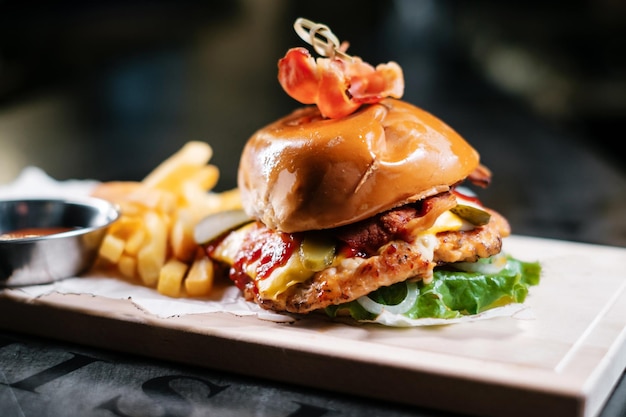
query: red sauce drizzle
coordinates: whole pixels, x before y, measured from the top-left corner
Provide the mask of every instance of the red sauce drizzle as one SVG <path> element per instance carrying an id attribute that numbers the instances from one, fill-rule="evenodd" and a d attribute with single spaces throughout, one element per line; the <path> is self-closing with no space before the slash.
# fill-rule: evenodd
<path id="1" fill-rule="evenodd" d="M 276 268 L 285 264 L 294 251 L 299 245 L 301 240 L 301 236 L 297 234 L 292 234 L 277 232 L 269 229 L 257 223 L 247 234 L 233 264 L 230 269 L 229 274 L 230 278 L 238 288 L 242 289 L 253 280 L 246 272 L 247 268 L 253 263 L 258 261 L 256 273 L 256 281 L 267 278 Z"/>

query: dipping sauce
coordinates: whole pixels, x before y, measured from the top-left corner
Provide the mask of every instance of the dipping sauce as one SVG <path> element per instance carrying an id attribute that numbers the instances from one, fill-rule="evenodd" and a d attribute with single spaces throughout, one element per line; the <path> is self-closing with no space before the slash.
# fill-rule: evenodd
<path id="1" fill-rule="evenodd" d="M 0 234 L 0 240 L 12 240 L 30 238 L 46 236 L 65 232 L 70 231 L 75 229 L 68 227 L 51 227 L 47 228 L 26 228 L 8 232 Z"/>

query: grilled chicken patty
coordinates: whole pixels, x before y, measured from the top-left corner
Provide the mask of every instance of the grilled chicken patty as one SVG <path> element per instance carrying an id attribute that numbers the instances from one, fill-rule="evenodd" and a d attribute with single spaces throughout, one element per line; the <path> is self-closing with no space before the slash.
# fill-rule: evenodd
<path id="1" fill-rule="evenodd" d="M 367 258 L 355 257 L 345 259 L 338 265 L 319 272 L 305 282 L 293 285 L 275 299 L 264 299 L 251 285 L 242 290 L 247 301 L 253 301 L 267 309 L 297 313 L 305 313 L 354 300 L 379 288 L 412 278 L 429 280 L 432 276 L 433 268 L 439 264 L 464 261 L 475 261 L 480 258 L 491 256 L 501 252 L 502 238 L 510 235 L 510 228 L 506 218 L 491 210 L 491 218 L 488 224 L 468 231 L 450 231 L 419 238 L 412 242 L 401 240 L 393 240 L 384 244 L 376 254 Z"/>

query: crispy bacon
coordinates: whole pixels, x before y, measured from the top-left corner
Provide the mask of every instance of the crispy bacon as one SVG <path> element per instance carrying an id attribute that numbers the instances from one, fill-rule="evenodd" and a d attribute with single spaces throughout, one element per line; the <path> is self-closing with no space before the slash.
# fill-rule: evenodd
<path id="1" fill-rule="evenodd" d="M 376 253 L 380 247 L 394 239 L 411 240 L 411 235 L 417 231 L 425 230 L 432 226 L 436 220 L 444 211 L 448 210 L 456 205 L 456 198 L 450 191 L 423 200 L 396 208 L 359 222 L 338 228 L 334 232 L 336 237 L 357 252 L 372 255 Z"/>
<path id="2" fill-rule="evenodd" d="M 347 116 L 355 111 L 363 104 L 379 102 L 387 97 L 401 98 L 404 91 L 404 80 L 401 67 L 395 62 L 380 64 L 375 68 L 358 57 L 354 57 L 349 61 L 338 57 L 314 59 L 306 48 L 298 47 L 290 49 L 278 63 L 278 79 L 285 92 L 298 101 L 304 104 L 316 104 L 324 117 L 331 118 L 339 118 Z"/>
<path id="3" fill-rule="evenodd" d="M 491 171 L 484 165 L 480 164 L 476 168 L 468 177 L 467 179 L 475 185 L 485 188 L 489 185 L 491 181 L 492 175 Z"/>

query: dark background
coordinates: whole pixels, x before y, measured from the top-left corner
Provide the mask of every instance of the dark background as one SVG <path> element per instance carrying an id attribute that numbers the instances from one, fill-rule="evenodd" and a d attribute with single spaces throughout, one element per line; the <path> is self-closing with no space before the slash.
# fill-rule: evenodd
<path id="1" fill-rule="evenodd" d="M 213 162 L 222 169 L 218 190 L 234 187 L 238 160 L 244 142 L 254 131 L 300 105 L 284 94 L 276 79 L 278 59 L 292 46 L 304 46 L 291 27 L 297 16 L 328 24 L 340 39 L 351 42 L 349 52 L 373 64 L 395 60 L 404 68 L 406 87 L 404 99 L 424 108 L 446 121 L 479 150 L 483 162 L 495 173 L 492 187 L 480 193 L 483 201 L 507 215 L 515 233 L 612 245 L 626 245 L 626 164 L 620 151 L 626 120 L 626 3 L 616 0 L 584 1 L 443 1 L 423 0 L 369 1 L 164 1 L 0 1 L 0 184 L 12 181 L 26 165 L 36 165 L 57 179 L 137 180 L 191 139 L 207 141 L 215 150 Z"/>

